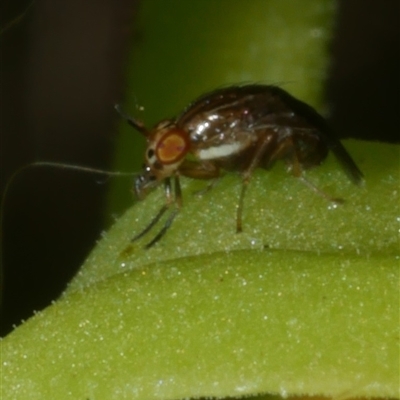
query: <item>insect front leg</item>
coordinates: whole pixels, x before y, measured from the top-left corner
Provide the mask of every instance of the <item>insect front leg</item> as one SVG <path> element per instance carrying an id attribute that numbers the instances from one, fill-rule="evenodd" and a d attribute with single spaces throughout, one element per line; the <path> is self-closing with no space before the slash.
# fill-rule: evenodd
<path id="1" fill-rule="evenodd" d="M 206 161 L 196 162 L 198 161 L 185 160 L 182 164 L 179 169 L 180 174 L 190 178 L 207 180 L 217 178 L 220 176 L 220 170 L 218 166 L 211 161 Z"/>
<path id="2" fill-rule="evenodd" d="M 153 228 L 161 218 L 171 205 L 171 185 L 170 178 L 166 178 L 164 182 L 164 190 L 166 197 L 166 203 L 159 211 L 156 215 L 150 222 L 141 232 L 131 239 L 131 243 L 141 238 Z"/>
<path id="3" fill-rule="evenodd" d="M 143 231 L 142 231 L 131 240 L 132 242 L 137 240 L 141 238 L 151 230 L 159 221 L 166 212 L 173 206 L 175 206 L 166 220 L 163 227 L 150 242 L 145 245 L 145 248 L 148 249 L 158 242 L 165 234 L 172 224 L 175 218 L 179 212 L 182 205 L 182 196 L 179 175 L 174 175 L 174 198 L 172 198 L 171 178 L 166 178 L 164 182 L 164 190 L 166 197 L 166 203 L 159 211 L 156 215 L 150 222 Z"/>
<path id="4" fill-rule="evenodd" d="M 206 193 L 214 187 L 219 180 L 221 176 L 220 170 L 218 166 L 212 162 L 208 161 L 198 162 L 186 160 L 181 166 L 179 170 L 181 174 L 187 177 L 197 179 L 212 180 L 206 187 L 195 192 L 196 195 L 202 195 Z"/>

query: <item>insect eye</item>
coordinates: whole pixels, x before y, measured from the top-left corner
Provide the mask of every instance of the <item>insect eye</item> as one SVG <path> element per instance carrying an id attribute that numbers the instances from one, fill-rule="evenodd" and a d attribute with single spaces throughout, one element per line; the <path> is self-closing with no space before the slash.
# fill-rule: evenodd
<path id="1" fill-rule="evenodd" d="M 148 149 L 147 156 L 150 160 L 152 157 L 154 157 L 155 154 L 154 149 Z"/>
<path id="2" fill-rule="evenodd" d="M 177 162 L 185 156 L 189 150 L 189 140 L 187 132 L 178 129 L 174 129 L 169 131 L 161 137 L 158 143 L 157 142 L 156 153 L 157 159 L 163 164 L 172 164 Z"/>
<path id="3" fill-rule="evenodd" d="M 149 148 L 147 151 L 147 155 L 146 153 L 147 159 L 149 164 L 154 165 L 155 162 L 157 162 L 157 160 L 156 156 L 155 151 L 153 148 Z"/>

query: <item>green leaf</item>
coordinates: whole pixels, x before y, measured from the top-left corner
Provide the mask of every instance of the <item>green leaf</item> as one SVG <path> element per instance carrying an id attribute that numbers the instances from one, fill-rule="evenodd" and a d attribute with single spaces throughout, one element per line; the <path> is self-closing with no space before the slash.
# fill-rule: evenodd
<path id="1" fill-rule="evenodd" d="M 164 239 L 148 251 L 143 249 L 148 237 L 134 243 L 130 240 L 151 218 L 162 203 L 162 190 L 130 209 L 102 239 L 62 298 L 17 329 L 3 341 L 3 396 L 14 399 L 77 398 L 110 399 L 178 399 L 210 396 L 223 397 L 267 393 L 361 397 L 396 397 L 398 393 L 399 361 L 399 246 L 399 146 L 347 141 L 348 147 L 367 177 L 363 188 L 353 186 L 332 159 L 307 175 L 322 189 L 346 199 L 345 204 L 334 207 L 277 166 L 270 172 L 259 171 L 251 182 L 245 204 L 244 233 L 235 234 L 235 208 L 240 187 L 240 178 L 233 174 L 226 176 L 216 188 L 200 197 L 191 193 L 199 187 L 199 181 L 185 181 L 183 210 Z"/>

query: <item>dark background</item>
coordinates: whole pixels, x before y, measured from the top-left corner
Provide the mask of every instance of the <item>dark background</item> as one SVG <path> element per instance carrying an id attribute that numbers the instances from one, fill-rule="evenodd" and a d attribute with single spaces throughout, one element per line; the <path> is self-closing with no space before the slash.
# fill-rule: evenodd
<path id="1" fill-rule="evenodd" d="M 30 7 L 23 18 L 0 35 L 1 67 L 0 74 L 0 153 L 1 193 L 12 173 L 21 166 L 37 160 L 53 161 L 109 169 L 118 119 L 112 105 L 124 97 L 124 73 L 128 43 L 136 33 L 132 30 L 138 0 L 68 1 L 37 0 Z M 1 335 L 5 334 L 36 310 L 40 310 L 59 296 L 100 235 L 103 218 L 101 211 L 107 187 L 86 174 L 41 168 L 27 170 L 13 182 L 4 205 L 4 219 L 2 229 L 2 254 L 4 277 Z M 341 0 L 340 4 L 336 38 L 332 44 L 333 61 L 326 94 L 332 110 L 331 123 L 340 137 L 352 137 L 398 143 L 400 139 L 399 121 L 400 105 L 400 2 L 396 0 Z M 29 1 L 5 0 L 0 8 L 0 27 L 5 27 L 29 6 Z"/>

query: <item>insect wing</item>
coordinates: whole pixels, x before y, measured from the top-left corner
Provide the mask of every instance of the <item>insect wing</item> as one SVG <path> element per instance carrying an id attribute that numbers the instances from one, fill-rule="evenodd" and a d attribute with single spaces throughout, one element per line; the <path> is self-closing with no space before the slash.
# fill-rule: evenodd
<path id="1" fill-rule="evenodd" d="M 271 90 L 278 94 L 281 98 L 294 113 L 303 118 L 312 126 L 315 127 L 316 131 L 325 143 L 328 149 L 332 151 L 337 159 L 352 182 L 359 185 L 363 179 L 363 175 L 349 154 L 340 141 L 333 133 L 325 120 L 314 108 L 290 95 L 290 94 L 280 88 L 272 86 Z"/>
<path id="2" fill-rule="evenodd" d="M 350 179 L 353 183 L 359 185 L 363 180 L 363 174 L 357 166 L 345 148 L 339 140 L 335 138 L 330 136 L 327 141 L 328 146 L 342 166 L 344 170 Z"/>
<path id="3" fill-rule="evenodd" d="M 220 159 L 239 154 L 244 150 L 256 144 L 260 132 L 276 126 L 272 116 L 276 111 L 267 90 L 268 86 L 256 85 L 242 87 L 238 86 L 218 90 L 201 97 L 190 105 L 177 119 L 177 124 L 190 134 L 191 141 L 198 150 L 198 158 L 203 159 Z"/>

